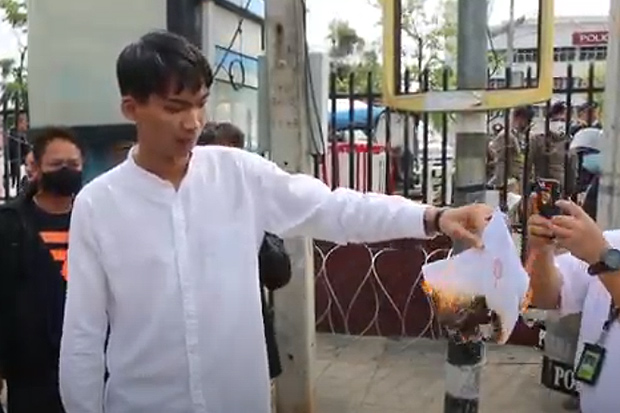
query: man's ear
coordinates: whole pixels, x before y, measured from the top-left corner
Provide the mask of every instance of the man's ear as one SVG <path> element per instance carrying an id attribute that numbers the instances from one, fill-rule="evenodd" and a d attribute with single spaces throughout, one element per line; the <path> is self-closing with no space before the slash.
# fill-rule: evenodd
<path id="1" fill-rule="evenodd" d="M 136 101 L 133 97 L 129 96 L 123 96 L 121 102 L 121 111 L 125 118 L 133 122 L 137 121 L 136 120 L 136 114 L 138 105 Z"/>
<path id="2" fill-rule="evenodd" d="M 31 170 L 32 176 L 31 180 L 34 181 L 39 180 L 41 176 L 41 169 L 38 163 L 37 162 L 33 162 Z"/>

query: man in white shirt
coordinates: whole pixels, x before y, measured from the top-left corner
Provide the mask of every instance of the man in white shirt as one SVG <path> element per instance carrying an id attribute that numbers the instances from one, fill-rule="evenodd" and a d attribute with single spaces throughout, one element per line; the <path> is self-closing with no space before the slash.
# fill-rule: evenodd
<path id="1" fill-rule="evenodd" d="M 178 413 L 267 413 L 270 409 L 269 379 L 261 311 L 257 263 L 258 248 L 266 230 L 284 237 L 305 236 L 341 243 L 378 241 L 400 238 L 427 238 L 439 232 L 481 248 L 480 232 L 493 212 L 484 204 L 440 210 L 397 197 L 339 189 L 333 192 L 320 181 L 306 175 L 290 175 L 262 157 L 233 148 L 215 147 L 194 148 L 205 121 L 204 108 L 213 79 L 211 70 L 201 51 L 182 38 L 165 32 L 151 32 L 125 48 L 117 60 L 117 76 L 122 99 L 121 108 L 124 115 L 136 124 L 138 145 L 132 149 L 126 161 L 88 184 L 76 198 L 71 223 L 69 259 L 69 282 L 60 360 L 60 388 L 67 413 L 134 413 L 155 412 Z M 105 348 L 108 325 L 110 338 Z M 106 367 L 110 377 L 104 382 Z"/>
<path id="2" fill-rule="evenodd" d="M 549 220 L 536 214 L 529 219 L 528 228 L 530 239 L 529 248 L 532 255 L 531 284 L 534 306 L 545 309 L 559 308 L 563 315 L 582 313 L 581 326 L 575 368 L 575 378 L 581 377 L 579 384 L 580 401 L 582 413 L 616 413 L 620 411 L 620 393 L 618 383 L 620 379 L 620 323 L 618 319 L 617 304 L 620 298 L 620 230 L 603 232 L 584 210 L 570 201 L 559 201 L 558 205 L 567 215 L 556 216 Z M 555 245 L 570 252 L 555 256 Z"/>

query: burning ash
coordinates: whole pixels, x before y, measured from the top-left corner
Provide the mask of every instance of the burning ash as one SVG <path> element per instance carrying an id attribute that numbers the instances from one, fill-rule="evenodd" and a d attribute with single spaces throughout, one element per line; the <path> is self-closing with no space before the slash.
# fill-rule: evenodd
<path id="1" fill-rule="evenodd" d="M 469 341 L 482 339 L 486 339 L 497 342 L 502 339 L 502 325 L 501 320 L 496 313 L 488 309 L 484 296 L 460 296 L 439 291 L 432 289 L 426 282 L 422 282 L 422 287 L 426 294 L 430 297 L 433 302 L 440 324 L 446 328 L 451 336 L 460 341 Z M 487 333 L 488 337 L 482 335 L 480 326 L 490 326 L 490 332 Z"/>

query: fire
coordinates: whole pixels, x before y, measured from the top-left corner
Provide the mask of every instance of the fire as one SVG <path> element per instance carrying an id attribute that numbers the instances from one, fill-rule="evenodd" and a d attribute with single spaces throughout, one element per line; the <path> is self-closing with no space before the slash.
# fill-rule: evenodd
<path id="1" fill-rule="evenodd" d="M 529 287 L 527 292 L 525 298 L 522 303 L 521 312 L 524 312 L 528 310 L 532 302 L 533 293 L 531 287 Z"/>
<path id="2" fill-rule="evenodd" d="M 426 281 L 422 281 L 421 286 L 422 290 L 430 297 L 435 305 L 436 309 L 440 316 L 458 312 L 464 308 L 470 306 L 475 297 L 453 294 L 443 291 L 434 290 Z"/>

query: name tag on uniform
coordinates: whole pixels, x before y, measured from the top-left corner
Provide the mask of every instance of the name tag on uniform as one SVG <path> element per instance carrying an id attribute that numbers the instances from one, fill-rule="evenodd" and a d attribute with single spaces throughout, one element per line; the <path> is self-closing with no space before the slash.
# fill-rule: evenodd
<path id="1" fill-rule="evenodd" d="M 595 385 L 600 375 L 605 360 L 606 350 L 604 347 L 596 344 L 585 343 L 584 348 L 574 374 L 575 379 L 586 384 L 593 386 Z"/>

